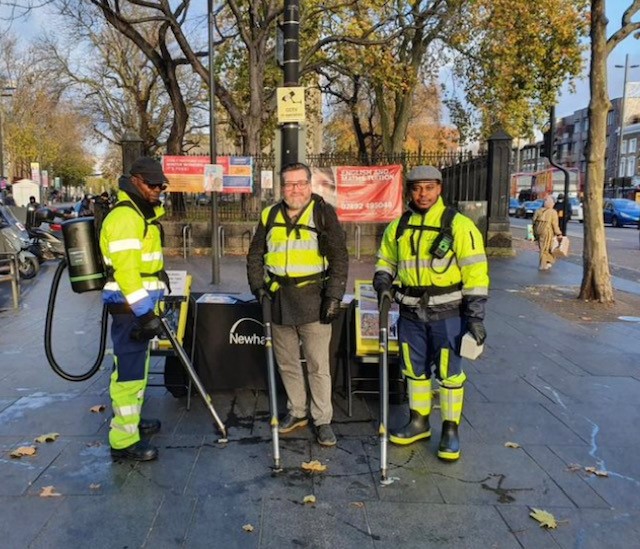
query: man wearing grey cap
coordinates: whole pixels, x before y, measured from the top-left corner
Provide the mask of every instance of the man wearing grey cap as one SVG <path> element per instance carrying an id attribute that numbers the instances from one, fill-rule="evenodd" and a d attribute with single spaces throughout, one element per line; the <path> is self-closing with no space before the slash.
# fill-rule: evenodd
<path id="1" fill-rule="evenodd" d="M 446 206 L 442 199 L 442 174 L 433 166 L 417 166 L 406 175 L 407 190 L 410 200 L 407 213 L 387 226 L 379 251 L 373 283 L 380 305 L 386 300 L 395 299 L 400 305 L 398 336 L 402 369 L 407 381 L 410 417 L 406 424 L 390 432 L 389 440 L 396 444 L 405 445 L 431 437 L 429 417 L 431 410 L 431 383 L 432 367 L 438 381 L 442 424 L 441 436 L 437 455 L 441 460 L 456 461 L 460 455 L 458 428 L 461 417 L 466 376 L 462 368 L 460 350 L 462 336 L 468 331 L 480 345 L 485 341 L 486 333 L 483 322 L 489 284 L 488 269 L 482 236 L 471 219 Z"/>

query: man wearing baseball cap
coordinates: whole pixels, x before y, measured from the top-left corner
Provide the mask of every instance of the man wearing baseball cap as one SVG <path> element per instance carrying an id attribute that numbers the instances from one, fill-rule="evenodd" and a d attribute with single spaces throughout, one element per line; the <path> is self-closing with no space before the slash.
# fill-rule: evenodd
<path id="1" fill-rule="evenodd" d="M 373 284 L 378 296 L 379 306 L 386 300 L 395 299 L 400 305 L 398 336 L 402 369 L 407 381 L 410 417 L 406 424 L 390 432 L 389 441 L 403 446 L 431 437 L 430 420 L 432 391 L 431 386 L 432 368 L 439 383 L 442 429 L 437 455 L 441 460 L 454 461 L 460 457 L 458 429 L 462 413 L 465 375 L 460 354 L 461 337 L 468 331 L 479 345 L 485 341 L 486 333 L 483 323 L 489 283 L 488 268 L 482 236 L 471 219 L 444 205 L 442 197 L 442 174 L 434 166 L 416 166 L 406 176 L 407 191 L 410 199 L 407 212 L 390 224 L 385 231 L 378 254 Z"/>
<path id="2" fill-rule="evenodd" d="M 100 246 L 107 273 L 107 281 L 103 289 L 103 301 L 112 317 L 111 335 L 113 343 L 114 366 L 109 389 L 112 402 L 113 417 L 110 424 L 109 440 L 113 459 L 147 461 L 155 459 L 158 454 L 157 448 L 149 443 L 147 437 L 160 430 L 160 420 L 140 417 L 147 383 L 149 357 L 148 342 L 156 336 L 163 336 L 164 332 L 158 315 L 158 304 L 166 288 L 166 274 L 163 269 L 162 228 L 158 220 L 165 212 L 158 199 L 168 183 L 160 163 L 152 157 L 139 157 L 132 165 L 129 176 L 121 176 L 119 183 L 118 202 L 105 217 L 100 232 Z"/>

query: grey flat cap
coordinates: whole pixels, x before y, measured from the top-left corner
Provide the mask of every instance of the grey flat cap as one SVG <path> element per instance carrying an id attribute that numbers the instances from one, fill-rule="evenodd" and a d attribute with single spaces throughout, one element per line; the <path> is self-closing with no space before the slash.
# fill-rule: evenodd
<path id="1" fill-rule="evenodd" d="M 440 171 L 436 168 L 432 166 L 416 166 L 407 173 L 406 180 L 407 183 L 411 183 L 419 181 L 437 181 L 442 182 L 442 175 Z"/>

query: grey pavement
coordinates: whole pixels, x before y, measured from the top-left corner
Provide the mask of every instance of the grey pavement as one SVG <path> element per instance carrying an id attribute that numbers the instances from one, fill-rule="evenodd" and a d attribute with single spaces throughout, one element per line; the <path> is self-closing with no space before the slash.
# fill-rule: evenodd
<path id="1" fill-rule="evenodd" d="M 347 416 L 344 396 L 335 391 L 336 448 L 320 448 L 307 429 L 281 438 L 283 472 L 273 473 L 266 393 L 246 390 L 213 394 L 213 403 L 229 426 L 229 442 L 222 445 L 202 402 L 196 398 L 188 412 L 185 398 L 175 398 L 162 387 L 149 387 L 144 415 L 161 419 L 164 427 L 153 439 L 160 449 L 160 459 L 149 463 L 112 463 L 107 438 L 110 407 L 107 388 L 111 359 L 108 355 L 94 378 L 75 384 L 57 377 L 48 366 L 43 348 L 44 317 L 55 264 L 45 265 L 37 278 L 24 284 L 21 309 L 0 311 L 0 546 L 9 548 L 236 547 L 423 547 L 570 548 L 636 547 L 640 546 L 640 323 L 622 321 L 603 324 L 569 322 L 527 301 L 522 288 L 532 285 L 579 285 L 581 268 L 571 262 L 558 262 L 551 272 L 539 273 L 536 253 L 522 250 L 515 258 L 491 260 L 491 292 L 486 321 L 489 336 L 483 357 L 467 366 L 468 382 L 461 434 L 462 458 L 454 464 L 441 463 L 435 456 L 439 435 L 438 409 L 433 411 L 433 438 L 407 447 L 389 447 L 391 484 L 380 484 L 376 399 L 356 399 L 353 417 Z M 54 315 L 54 354 L 67 369 L 80 373 L 93 363 L 97 352 L 100 317 L 99 293 L 73 295 L 64 278 Z M 220 285 L 211 285 L 211 258 L 195 257 L 188 260 L 169 258 L 169 268 L 190 270 L 194 277 L 194 291 L 247 292 L 243 258 L 222 258 Z M 533 507 L 550 512 L 558 519 L 557 529 L 542 528 L 529 515 Z M 350 279 L 372 277 L 373 261 L 352 261 Z M 301 462 L 317 459 L 327 466 L 325 473 L 307 474 L 300 469 Z M 37 454 L 16 459 L 8 455 L 20 446 L 36 446 Z M 640 284 L 615 278 L 615 286 L 640 295 Z M 392 406 L 391 425 L 401 422 L 406 409 L 401 405 Z M 54 442 L 34 443 L 34 437 L 51 432 L 60 433 Z M 10 295 L 0 287 L 0 307 L 10 307 Z M 585 467 L 607 472 L 607 477 L 589 473 Z M 303 504 L 306 495 L 315 495 L 315 504 Z M 100 404 L 106 407 L 101 413 L 89 411 Z M 60 494 L 43 498 L 43 490 Z"/>

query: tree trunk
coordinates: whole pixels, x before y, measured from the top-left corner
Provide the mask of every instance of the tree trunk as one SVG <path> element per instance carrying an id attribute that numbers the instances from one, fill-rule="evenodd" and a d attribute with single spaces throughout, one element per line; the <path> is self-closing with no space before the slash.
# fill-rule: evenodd
<path id="1" fill-rule="evenodd" d="M 586 148 L 587 156 L 587 167 L 584 208 L 584 230 L 583 275 L 579 299 L 610 303 L 614 301 L 606 244 L 603 216 L 603 196 L 605 172 L 606 137 L 606 120 L 611 105 L 607 90 L 607 71 L 606 62 L 608 54 L 606 33 L 607 27 L 604 0 L 591 0 L 591 55 L 590 78 L 589 128 Z"/>

